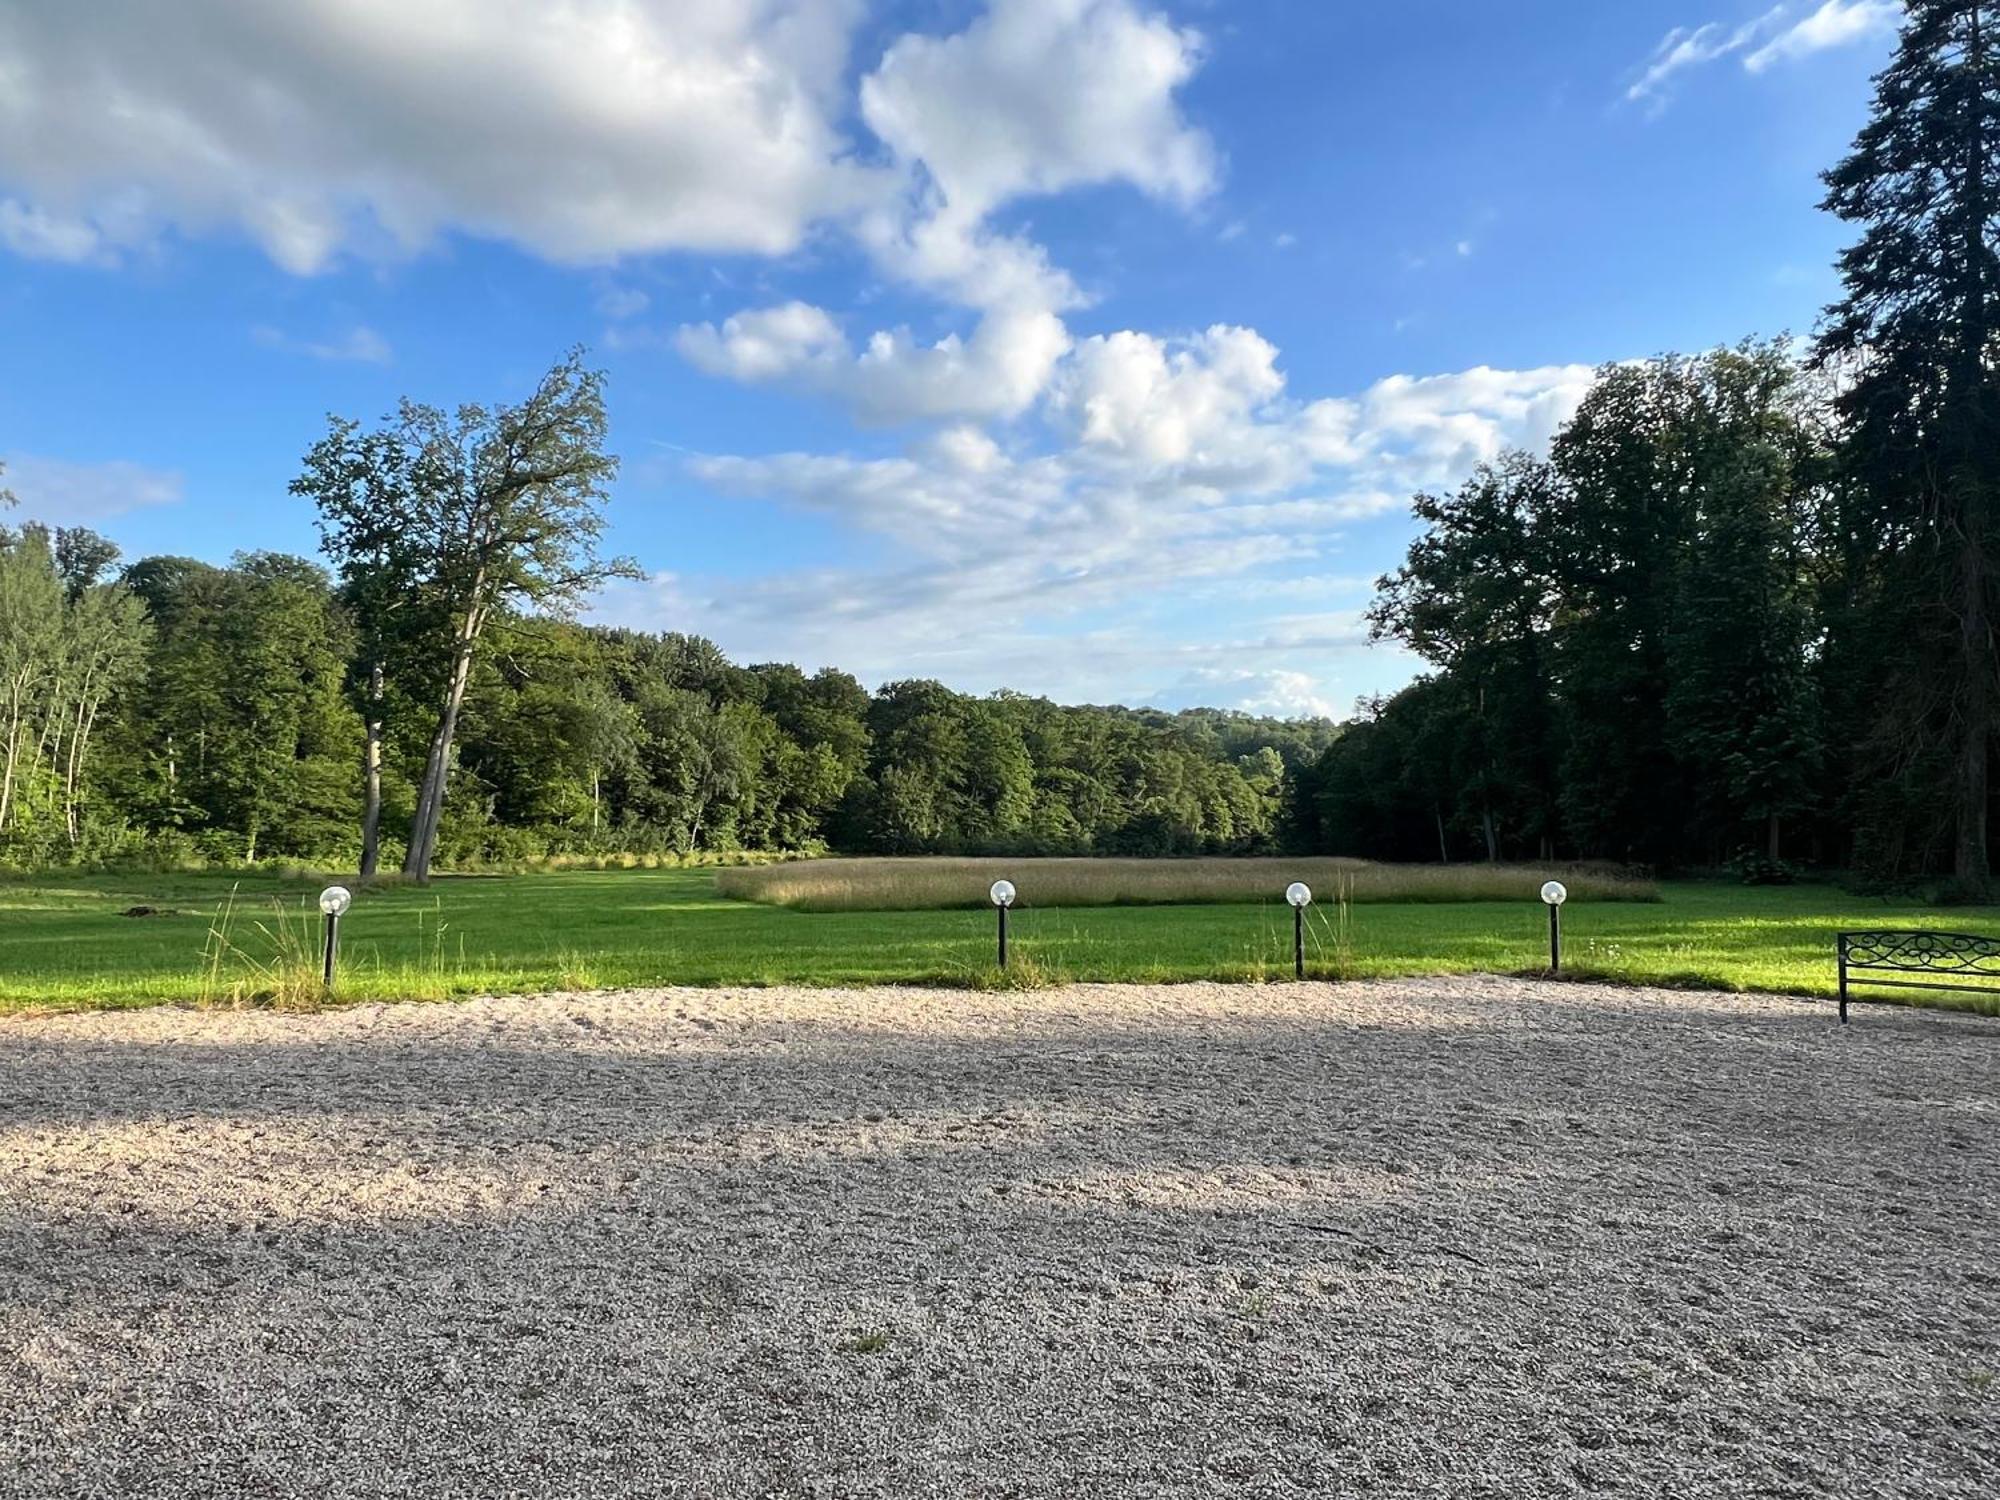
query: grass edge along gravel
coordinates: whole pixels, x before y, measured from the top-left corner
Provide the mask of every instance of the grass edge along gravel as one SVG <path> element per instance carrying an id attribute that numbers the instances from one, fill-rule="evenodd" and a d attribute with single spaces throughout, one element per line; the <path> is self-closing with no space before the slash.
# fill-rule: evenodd
<path id="1" fill-rule="evenodd" d="M 816 914 L 719 898 L 708 872 L 666 871 L 441 877 L 427 890 L 401 884 L 361 889 L 343 928 L 339 1001 L 374 1002 L 681 985 L 714 988 L 905 986 L 1026 989 L 1071 983 L 1281 982 L 1291 978 L 1291 915 L 1278 892 L 1248 904 L 1020 909 L 1013 915 L 1010 970 L 996 969 L 991 909 Z M 213 1007 L 319 1008 L 317 882 L 282 881 L 266 876 L 64 874 L 0 878 L 0 1014 L 180 1003 Z M 1828 998 L 1834 994 L 1833 934 L 1844 927 L 1885 926 L 1993 932 L 2000 908 L 1940 910 L 1813 886 L 1748 888 L 1716 882 L 1669 882 L 1656 902 L 1574 902 L 1565 916 L 1565 978 Z M 1323 896 L 1308 913 L 1308 975 L 1320 980 L 1543 972 L 1547 959 L 1546 911 L 1532 893 L 1503 902 L 1354 904 Z M 1978 1010 L 1992 1006 L 1986 997 L 1862 990 L 1859 998 Z"/>

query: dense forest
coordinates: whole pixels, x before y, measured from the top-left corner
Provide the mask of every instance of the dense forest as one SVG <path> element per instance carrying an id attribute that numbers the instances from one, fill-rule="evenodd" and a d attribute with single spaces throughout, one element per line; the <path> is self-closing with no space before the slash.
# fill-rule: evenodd
<path id="1" fill-rule="evenodd" d="M 1545 454 L 1506 454 L 1448 493 L 1415 497 L 1422 531 L 1369 610 L 1375 635 L 1407 646 L 1429 671 L 1342 727 L 1220 713 L 1065 707 L 1008 693 L 972 699 L 932 682 L 893 682 L 873 692 L 842 672 L 730 663 L 711 642 L 575 624 L 596 585 L 633 569 L 596 551 L 611 476 L 600 377 L 572 353 L 520 404 L 445 410 L 408 402 L 376 428 L 335 419 L 291 489 L 319 517 L 322 557 L 146 558 L 121 568 L 113 546 L 89 531 L 25 525 L 0 533 L 0 857 L 19 863 L 153 856 L 377 863 L 387 854 L 418 880 L 443 862 L 613 851 L 849 850 L 1160 854 L 1296 849 L 1403 859 L 1591 857 L 1686 869 L 1733 861 L 1767 879 L 1805 861 L 1891 880 L 1947 874 L 1960 898 L 1990 894 L 1990 754 L 2000 689 L 1992 549 L 2000 487 L 2000 74 L 1979 3 L 1915 0 L 1853 154 L 1826 175 L 1826 209 L 1858 232 L 1838 265 L 1845 289 L 1812 343 L 1781 340 L 1607 366 Z"/>
<path id="2" fill-rule="evenodd" d="M 1876 552 L 1853 545 L 1855 487 L 1844 481 L 1832 443 L 1834 383 L 1771 344 L 1606 369 L 1544 458 L 1519 452 L 1477 473 L 1453 494 L 1418 496 L 1415 510 L 1426 526 L 1401 569 L 1384 580 L 1370 616 L 1376 635 L 1401 641 L 1436 669 L 1393 697 L 1374 703 L 1300 779 L 1296 808 L 1306 843 L 1406 859 L 1584 854 L 1669 866 L 1715 866 L 1734 856 L 1935 860 L 1941 833 L 1920 763 L 1894 763 L 1872 699 L 1898 670 L 1883 650 L 1901 647 L 1869 574 Z"/>
<path id="3" fill-rule="evenodd" d="M 1277 844 L 1286 778 L 1331 742 L 1332 724 L 1281 722 L 1225 713 L 1063 707 L 1010 693 L 975 699 L 926 681 L 891 682 L 872 694 L 847 673 L 731 663 L 712 643 L 510 614 L 495 621 L 465 694 L 437 845 L 442 862 L 517 861 L 552 854 L 810 849 L 1160 854 L 1268 850 Z M 114 549 L 89 532 L 25 525 L 0 537 L 0 656 L 7 692 L 0 817 L 7 859 L 15 864 L 152 858 L 352 864 L 360 854 L 368 697 L 357 618 L 326 569 L 300 557 L 242 555 L 226 568 L 179 557 L 150 557 L 118 570 Z M 383 820 L 391 853 L 401 858 L 430 750 L 430 716 L 384 693 Z"/>
<path id="4" fill-rule="evenodd" d="M 1434 670 L 1365 713 L 1299 781 L 1297 836 L 1317 846 L 1410 858 L 1562 852 L 1686 867 L 1737 858 L 1752 872 L 1782 876 L 1788 857 L 1846 867 L 1883 881 L 1946 873 L 1956 898 L 1991 895 L 1989 762 L 1999 695 L 1993 551 L 2000 486 L 2000 257 L 2000 69 L 1989 6 L 1964 0 L 1915 0 L 1851 155 L 1825 175 L 1827 211 L 1859 230 L 1838 266 L 1844 289 L 1810 348 L 1777 343 L 1608 368 L 1546 456 L 1510 455 L 1450 494 L 1418 498 L 1424 533 L 1382 587 L 1371 616 L 1376 634 L 1403 642 Z"/>

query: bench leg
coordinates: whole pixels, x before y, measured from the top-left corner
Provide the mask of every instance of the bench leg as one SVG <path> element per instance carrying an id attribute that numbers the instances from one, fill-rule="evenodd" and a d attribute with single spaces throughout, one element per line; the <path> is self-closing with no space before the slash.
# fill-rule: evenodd
<path id="1" fill-rule="evenodd" d="M 1840 1023 L 1844 1026 L 1848 1024 L 1848 981 L 1846 960 L 1843 952 L 1839 962 L 1839 1013 Z"/>

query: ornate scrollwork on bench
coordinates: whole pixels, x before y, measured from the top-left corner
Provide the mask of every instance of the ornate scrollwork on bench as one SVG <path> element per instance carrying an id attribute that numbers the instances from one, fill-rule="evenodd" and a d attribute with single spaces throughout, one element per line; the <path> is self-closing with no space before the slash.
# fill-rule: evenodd
<path id="1" fill-rule="evenodd" d="M 1909 930 L 1871 930 L 1840 933 L 1837 939 L 1841 1022 L 1847 1023 L 1850 971 L 1870 971 L 1866 978 L 1857 976 L 1856 982 L 1885 987 L 2000 993 L 2000 939 L 1957 933 Z M 1872 976 L 1882 971 L 1995 981 L 1993 985 L 1955 983 L 1942 979 L 1883 979 Z"/>

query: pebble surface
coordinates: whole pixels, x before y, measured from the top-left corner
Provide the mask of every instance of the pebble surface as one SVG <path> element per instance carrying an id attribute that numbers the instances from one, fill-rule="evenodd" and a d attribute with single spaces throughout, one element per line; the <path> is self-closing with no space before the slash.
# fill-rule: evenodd
<path id="1" fill-rule="evenodd" d="M 342 1009 L 314 1015 L 156 1010 L 0 1021 L 0 1497 L 512 1497 L 1851 1496 L 1991 1499 L 2000 1478 L 2000 1021 L 1872 1007 L 1842 1030 L 1824 1002 L 1464 978 L 1370 984 L 1105 986 L 1000 995 L 928 990 L 674 990 Z"/>

